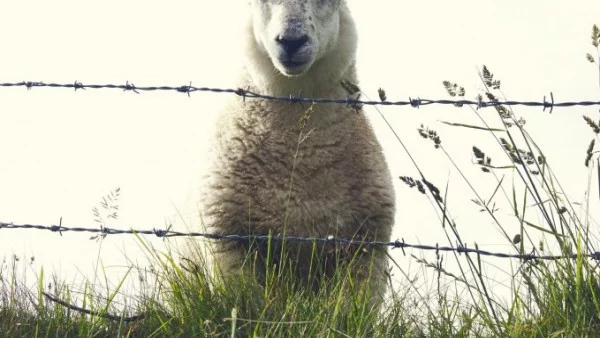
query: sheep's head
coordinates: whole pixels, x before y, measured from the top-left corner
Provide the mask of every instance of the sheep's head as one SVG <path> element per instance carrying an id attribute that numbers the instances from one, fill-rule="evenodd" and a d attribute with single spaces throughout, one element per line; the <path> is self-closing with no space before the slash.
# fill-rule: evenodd
<path id="1" fill-rule="evenodd" d="M 300 76 L 309 70 L 313 63 L 323 57 L 337 42 L 340 27 L 339 12 L 341 0 L 250 0 L 252 11 L 252 22 L 255 40 L 259 47 L 270 59 L 276 69 L 282 74 L 289 77 Z"/>

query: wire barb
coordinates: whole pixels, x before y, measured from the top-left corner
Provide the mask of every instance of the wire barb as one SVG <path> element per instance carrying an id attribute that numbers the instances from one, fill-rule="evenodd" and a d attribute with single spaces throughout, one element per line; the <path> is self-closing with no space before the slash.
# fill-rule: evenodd
<path id="1" fill-rule="evenodd" d="M 57 232 L 62 236 L 62 217 L 60 217 L 59 223 L 58 225 L 54 225 L 50 226 L 50 231 Z"/>
<path id="2" fill-rule="evenodd" d="M 553 110 L 554 106 L 554 97 L 552 92 L 550 92 L 550 102 L 547 102 L 546 97 L 547 96 L 544 96 L 543 101 L 544 104 L 543 108 L 543 112 L 545 112 L 548 107 L 549 109 L 549 113 L 551 114 Z"/>
<path id="3" fill-rule="evenodd" d="M 178 88 L 177 91 L 183 93 L 187 94 L 188 97 L 192 97 L 190 96 L 190 92 L 191 92 L 193 87 L 192 86 L 192 82 L 190 81 L 189 85 L 185 85 Z"/>
<path id="4" fill-rule="evenodd" d="M 21 84 L 25 86 L 27 90 L 31 90 L 31 88 L 36 87 L 41 87 L 46 85 L 42 82 L 24 81 Z"/>
<path id="5" fill-rule="evenodd" d="M 249 89 L 249 86 L 245 91 L 243 88 L 239 88 L 233 92 L 235 93 L 235 94 L 242 97 L 243 103 L 247 102 L 246 101 L 246 97 L 248 93 Z"/>
<path id="6" fill-rule="evenodd" d="M 78 81 L 74 81 L 73 85 L 74 91 L 77 91 L 79 89 L 85 90 L 85 89 L 84 85 L 80 82 Z"/>
<path id="7" fill-rule="evenodd" d="M 136 90 L 136 86 L 128 81 L 126 81 L 126 83 L 123 89 L 125 91 L 132 91 L 138 94 L 140 93 Z"/>
<path id="8" fill-rule="evenodd" d="M 422 103 L 420 98 L 414 99 L 413 99 L 409 97 L 409 101 L 411 106 L 418 109 L 421 105 Z"/>

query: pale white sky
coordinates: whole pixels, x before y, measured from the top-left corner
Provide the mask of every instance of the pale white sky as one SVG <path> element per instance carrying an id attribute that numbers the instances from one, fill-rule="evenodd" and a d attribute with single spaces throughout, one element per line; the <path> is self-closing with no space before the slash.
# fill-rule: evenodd
<path id="1" fill-rule="evenodd" d="M 13 89 L 0 88 L 0 220 L 21 223 L 53 224 L 62 216 L 65 225 L 95 226 L 91 210 L 105 194 L 120 186 L 122 191 L 120 218 L 112 226 L 146 228 L 159 227 L 182 206 L 202 163 L 202 151 L 216 111 L 231 96 L 203 93 L 187 96 L 175 93 L 126 93 L 116 90 Z M 476 0 L 443 1 L 349 0 L 359 29 L 358 63 L 362 89 L 375 99 L 379 87 L 386 89 L 389 100 L 413 98 L 446 98 L 442 80 L 456 81 L 467 87 L 467 98 L 473 98 L 481 88 L 476 69 L 485 63 L 500 80 L 509 99 L 540 100 L 552 90 L 557 101 L 599 99 L 598 73 L 585 59 L 585 53 L 593 52 L 589 37 L 593 23 L 599 23 L 600 1 L 486 1 Z M 17 2 L 0 0 L 0 82 L 32 81 L 59 82 L 157 84 L 235 87 L 236 35 L 246 2 L 242 0 L 204 1 L 39 1 Z M 430 179 L 441 188 L 450 180 L 450 206 L 465 239 L 493 250 L 506 251 L 510 248 L 487 219 L 468 201 L 473 197 L 439 151 L 417 135 L 416 128 L 422 123 L 437 130 L 454 159 L 487 197 L 495 185 L 470 162 L 473 144 L 498 155 L 495 143 L 485 134 L 443 126 L 439 120 L 472 123 L 477 121 L 470 110 L 428 105 L 419 109 L 391 107 L 381 108 Z M 139 256 L 136 242 L 118 237 L 109 238 L 101 245 L 84 234 L 47 234 L 43 232 L 0 230 L 0 256 L 33 255 L 48 268 L 72 277 L 74 264 L 81 272 L 89 272 L 99 252 L 107 265 L 124 265 L 123 252 L 134 262 Z M 527 128 L 541 146 L 565 188 L 575 201 L 583 200 L 587 172 L 582 163 L 592 134 L 580 115 L 598 116 L 596 108 L 555 109 L 551 116 L 540 108 L 519 108 L 515 111 L 528 121 Z M 409 242 L 443 243 L 445 238 L 429 201 L 396 181 L 399 208 L 395 235 Z M 384 146 L 394 176 L 417 174 L 404 152 L 372 107 L 366 109 Z M 500 210 L 512 232 L 509 210 Z M 410 259 L 396 255 L 400 264 L 415 265 Z M 599 200 L 592 198 L 592 208 L 597 209 Z"/>

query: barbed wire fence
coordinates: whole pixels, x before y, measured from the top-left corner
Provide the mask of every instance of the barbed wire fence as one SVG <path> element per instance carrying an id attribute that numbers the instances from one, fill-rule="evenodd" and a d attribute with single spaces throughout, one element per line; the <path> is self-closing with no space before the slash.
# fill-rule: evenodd
<path id="1" fill-rule="evenodd" d="M 455 246 L 426 245 L 406 243 L 404 239 L 392 241 L 368 241 L 330 236 L 326 237 L 306 237 L 271 235 L 248 235 L 175 231 L 168 229 L 157 229 L 147 230 L 130 228 L 125 230 L 112 228 L 104 226 L 94 228 L 90 227 L 67 227 L 62 225 L 62 218 L 58 225 L 14 224 L 0 221 L 0 229 L 28 229 L 48 231 L 58 233 L 62 236 L 62 232 L 92 233 L 102 238 L 111 235 L 153 235 L 160 238 L 177 237 L 199 237 L 216 240 L 225 240 L 249 242 L 256 241 L 260 242 L 269 241 L 283 241 L 305 243 L 316 243 L 355 246 L 374 247 L 389 247 L 393 249 L 401 249 L 405 254 L 404 249 L 415 249 L 427 251 L 463 253 L 467 254 L 471 253 L 479 255 L 516 259 L 527 261 L 534 260 L 546 260 L 575 259 L 582 256 L 600 261 L 600 251 L 582 254 L 556 255 L 540 255 L 535 253 L 523 254 L 510 254 L 479 249 L 477 245 L 473 248 L 467 247 L 467 243 Z"/>
<path id="2" fill-rule="evenodd" d="M 516 106 L 541 107 L 551 113 L 555 107 L 596 106 L 600 106 L 600 101 L 572 101 L 556 102 L 552 92 L 541 101 L 495 100 L 486 100 L 480 97 L 476 100 L 456 99 L 438 99 L 408 98 L 408 100 L 388 100 L 383 89 L 379 93 L 380 101 L 366 100 L 360 100 L 360 90 L 356 85 L 342 81 L 341 86 L 345 88 L 349 95 L 343 98 L 304 97 L 291 95 L 285 96 L 277 96 L 257 93 L 248 89 L 236 88 L 194 87 L 191 82 L 187 85 L 175 86 L 168 85 L 138 86 L 128 81 L 124 84 L 85 84 L 79 81 L 71 83 L 58 83 L 35 81 L 22 81 L 20 82 L 0 82 L 0 88 L 20 87 L 29 90 L 36 88 L 51 88 L 80 90 L 93 89 L 99 90 L 116 89 L 137 93 L 144 92 L 171 92 L 187 94 L 189 98 L 191 93 L 200 92 L 207 92 L 236 95 L 245 99 L 260 99 L 278 101 L 286 101 L 292 103 L 329 103 L 347 105 L 358 109 L 364 105 L 381 106 L 410 106 L 416 108 L 429 105 L 475 106 L 479 108 L 502 106 Z M 246 235 L 232 234 L 221 234 L 199 233 L 195 232 L 185 233 L 168 230 L 120 230 L 104 227 L 100 228 L 66 227 L 59 225 L 48 226 L 25 224 L 18 225 L 10 223 L 0 222 L 0 228 L 48 230 L 61 233 L 69 231 L 98 233 L 102 236 L 121 234 L 134 234 L 155 235 L 159 237 L 173 237 L 180 236 L 203 237 L 211 239 L 244 241 L 273 239 L 300 242 L 322 242 L 351 245 L 384 246 L 395 248 L 414 248 L 424 250 L 449 251 L 455 251 L 459 253 L 473 253 L 490 256 L 528 260 L 537 259 L 549 260 L 553 259 L 574 258 L 578 255 L 563 256 L 557 255 L 537 256 L 533 254 L 514 254 L 498 253 L 469 248 L 464 243 L 460 243 L 455 247 L 450 247 L 414 244 L 408 244 L 403 241 L 385 242 L 369 242 L 338 238 L 312 238 Z M 584 255 L 600 261 L 600 252 L 594 252 Z"/>
<path id="3" fill-rule="evenodd" d="M 405 100 L 388 100 L 380 90 L 380 101 L 361 100 L 358 87 L 355 91 L 348 90 L 348 96 L 344 98 L 303 97 L 299 95 L 278 96 L 256 93 L 249 89 L 235 88 L 196 87 L 191 84 L 179 86 L 160 85 L 152 86 L 137 86 L 129 82 L 122 84 L 87 84 L 77 81 L 70 83 L 48 83 L 37 81 L 23 81 L 19 82 L 0 82 L 0 88 L 21 87 L 30 90 L 34 88 L 51 88 L 80 90 L 93 89 L 116 89 L 140 94 L 142 92 L 174 92 L 189 95 L 198 92 L 207 92 L 236 95 L 244 99 L 259 99 L 290 102 L 291 103 L 329 103 L 346 105 L 358 109 L 364 105 L 375 106 L 409 106 L 415 108 L 431 105 L 474 106 L 481 108 L 500 106 L 515 106 L 542 107 L 544 112 L 548 109 L 551 114 L 555 107 L 600 106 L 600 101 L 573 101 L 555 102 L 553 93 L 539 101 L 492 100 L 440 99 L 409 98 Z M 392 241 L 368 241 L 330 236 L 326 237 L 305 237 L 273 235 L 248 235 L 174 231 L 169 229 L 136 229 L 132 228 L 125 230 L 106 227 L 72 227 L 62 226 L 62 217 L 57 225 L 19 224 L 0 221 L 0 229 L 31 230 L 50 231 L 61 235 L 65 232 L 90 233 L 96 234 L 95 238 L 104 238 L 110 235 L 149 235 L 161 238 L 176 237 L 199 237 L 216 240 L 242 241 L 246 242 L 277 241 L 372 247 L 388 247 L 401 250 L 406 255 L 405 249 L 415 249 L 424 251 L 449 252 L 468 255 L 473 254 L 501 258 L 521 260 L 525 262 L 542 260 L 551 261 L 584 257 L 600 262 L 600 251 L 582 253 L 555 255 L 543 255 L 536 252 L 514 254 L 484 250 L 474 243 L 474 248 L 468 247 L 466 243 L 458 243 L 454 246 L 431 245 L 406 243 L 404 239 Z M 54 302 L 76 311 L 113 320 L 134 321 L 144 318 L 144 314 L 127 317 L 112 315 L 89 310 L 66 302 L 43 291 L 44 296 Z"/>
<path id="4" fill-rule="evenodd" d="M 353 84 L 341 83 L 344 88 L 350 87 L 348 97 L 340 98 L 305 97 L 292 95 L 286 96 L 277 96 L 257 93 L 244 88 L 222 88 L 193 86 L 191 82 L 187 85 L 177 86 L 164 85 L 146 86 L 137 86 L 128 81 L 124 84 L 87 84 L 77 81 L 70 83 L 58 83 L 35 81 L 22 81 L 20 82 L 0 82 L 0 88 L 21 87 L 30 90 L 34 88 L 51 88 L 80 90 L 93 89 L 99 90 L 116 89 L 137 93 L 144 92 L 169 92 L 182 93 L 188 95 L 197 92 L 209 92 L 236 95 L 245 99 L 261 99 L 279 101 L 286 101 L 292 103 L 329 103 L 346 105 L 357 108 L 363 105 L 382 106 L 410 106 L 415 108 L 430 105 L 476 106 L 480 108 L 499 106 L 515 106 L 542 107 L 545 112 L 548 108 L 550 113 L 556 107 L 595 106 L 600 106 L 600 101 L 573 101 L 555 102 L 552 91 L 548 97 L 544 96 L 542 101 L 494 100 L 438 99 L 408 98 L 408 100 L 388 100 L 380 91 L 380 101 L 366 100 L 361 100 L 360 95 L 352 96 L 360 91 L 357 87 L 352 89 Z M 73 227 L 65 227 L 60 224 L 51 226 L 28 224 L 16 224 L 0 221 L 0 229 L 27 229 L 44 230 L 61 233 L 68 232 L 82 232 L 95 233 L 103 237 L 110 235 L 130 234 L 154 235 L 160 237 L 201 237 L 218 240 L 250 241 L 254 240 L 261 241 L 268 240 L 298 242 L 315 242 L 345 245 L 384 246 L 403 249 L 408 248 L 441 252 L 473 253 L 479 255 L 526 260 L 552 260 L 572 258 L 577 258 L 577 254 L 565 255 L 511 254 L 490 251 L 467 247 L 466 243 L 460 243 L 453 247 L 436 245 L 409 244 L 403 240 L 390 242 L 373 241 L 371 242 L 352 239 L 336 238 L 332 236 L 321 238 L 314 237 L 310 238 L 289 236 L 285 237 L 277 235 L 270 236 L 254 235 L 224 234 L 191 232 L 187 233 L 168 230 L 153 229 L 149 230 L 138 230 L 134 229 L 122 230 L 105 227 L 97 228 Z M 583 254 L 583 256 L 600 261 L 600 251 Z"/>
<path id="5" fill-rule="evenodd" d="M 539 101 L 491 100 L 440 99 L 408 98 L 408 100 L 397 100 L 391 101 L 383 98 L 379 101 L 363 100 L 358 97 L 335 98 L 303 97 L 299 95 L 279 96 L 262 94 L 241 88 L 230 88 L 196 87 L 191 84 L 179 86 L 158 85 L 154 86 L 137 86 L 129 82 L 122 84 L 87 84 L 77 81 L 70 83 L 50 83 L 31 81 L 23 81 L 21 82 L 0 82 L 0 87 L 23 87 L 29 90 L 36 88 L 57 88 L 78 90 L 93 89 L 118 89 L 136 93 L 161 91 L 182 93 L 189 95 L 195 92 L 208 92 L 238 95 L 244 99 L 260 99 L 280 101 L 286 101 L 292 103 L 326 103 L 343 104 L 352 106 L 369 105 L 392 106 L 409 106 L 417 108 L 429 105 L 474 105 L 480 108 L 499 106 L 517 106 L 542 107 L 544 111 L 548 108 L 551 112 L 555 107 L 600 106 L 600 101 L 573 101 L 555 102 L 553 93 Z"/>

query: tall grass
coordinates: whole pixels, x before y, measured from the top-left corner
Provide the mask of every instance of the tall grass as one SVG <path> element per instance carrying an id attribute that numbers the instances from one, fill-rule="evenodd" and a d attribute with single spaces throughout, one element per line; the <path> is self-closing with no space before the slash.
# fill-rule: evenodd
<path id="1" fill-rule="evenodd" d="M 177 253 L 156 251 L 143 238 L 139 238 L 153 264 L 155 283 L 140 294 L 128 295 L 137 305 L 124 311 L 115 301 L 120 285 L 101 294 L 88 283 L 81 285 L 67 285 L 47 277 L 40 270 L 37 290 L 26 288 L 18 272 L 21 262 L 15 257 L 3 261 L 0 267 L 0 334 L 9 337 L 63 336 L 68 337 L 247 337 L 504 337 L 600 337 L 600 286 L 598 261 L 586 255 L 598 251 L 597 232 L 589 217 L 591 181 L 598 172 L 598 158 L 594 145 L 600 131 L 600 123 L 588 116 L 583 117 L 591 129 L 592 140 L 587 150 L 581 149 L 588 171 L 586 211 L 580 216 L 563 190 L 544 154 L 525 128 L 525 121 L 510 108 L 498 103 L 505 99 L 500 82 L 484 65 L 479 73 L 483 90 L 477 97 L 481 101 L 499 102 L 491 108 L 469 107 L 479 119 L 479 124 L 444 123 L 494 140 L 497 150 L 472 147 L 473 162 L 495 183 L 492 194 L 484 197 L 474 182 L 467 177 L 444 146 L 443 135 L 425 125 L 418 129 L 419 134 L 430 141 L 457 171 L 474 197 L 473 201 L 501 233 L 514 252 L 523 254 L 551 252 L 555 254 L 576 255 L 576 259 L 542 260 L 521 260 L 512 263 L 510 300 L 494 294 L 494 281 L 487 275 L 483 258 L 475 254 L 450 254 L 445 258 L 456 261 L 456 269 L 447 269 L 442 255 L 438 253 L 435 261 L 412 256 L 421 267 L 434 273 L 434 282 L 427 289 L 419 279 L 394 261 L 396 270 L 405 276 L 386 296 L 382 307 L 374 306 L 368 289 L 354 281 L 344 268 L 339 268 L 321 288 L 309 288 L 299 285 L 292 269 L 270 269 L 265 276 L 257 276 L 250 271 L 234 279 L 218 279 L 201 257 L 193 261 L 178 258 Z M 418 164 L 414 162 L 420 177 L 400 177 L 403 182 L 429 196 L 436 208 L 449 243 L 466 246 L 448 208 L 447 193 L 428 180 Z M 94 216 L 103 222 L 116 216 L 118 191 L 102 201 L 108 217 L 94 208 Z M 510 232 L 496 213 L 496 203 L 508 204 L 512 219 L 518 224 L 518 233 Z M 451 97 L 463 97 L 467 92 L 463 86 L 444 80 L 445 87 Z M 599 56 L 600 31 L 595 25 L 592 32 L 592 44 Z M 259 257 L 249 253 L 248 264 L 255 264 Z M 588 54 L 587 60 L 598 65 L 598 58 Z M 482 114 L 491 110 L 497 113 L 492 117 Z M 380 90 L 380 98 L 385 101 L 385 92 Z M 502 154 L 492 160 L 490 153 Z"/>

